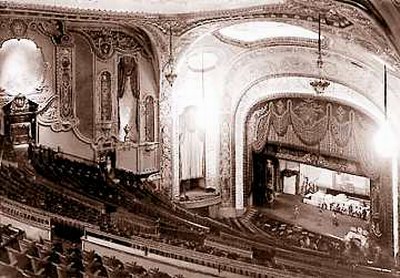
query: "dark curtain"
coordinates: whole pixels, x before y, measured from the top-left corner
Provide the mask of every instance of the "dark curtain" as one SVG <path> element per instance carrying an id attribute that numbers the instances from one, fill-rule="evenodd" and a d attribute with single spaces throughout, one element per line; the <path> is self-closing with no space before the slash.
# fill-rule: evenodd
<path id="1" fill-rule="evenodd" d="M 138 64 L 135 58 L 130 56 L 123 56 L 122 58 L 121 56 L 118 66 L 118 98 L 122 98 L 125 92 L 125 87 L 128 77 L 130 77 L 130 83 L 132 91 L 133 97 L 139 99 L 140 92 L 138 78 L 139 78 L 138 71 Z"/>

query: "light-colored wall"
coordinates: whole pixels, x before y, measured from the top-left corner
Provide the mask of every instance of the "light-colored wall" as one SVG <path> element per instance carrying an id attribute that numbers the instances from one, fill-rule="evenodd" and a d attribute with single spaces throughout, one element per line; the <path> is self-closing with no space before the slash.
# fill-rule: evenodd
<path id="1" fill-rule="evenodd" d="M 94 153 L 91 145 L 80 140 L 72 130 L 65 132 L 56 132 L 52 131 L 50 127 L 39 125 L 38 130 L 38 144 L 40 144 L 51 148 L 56 149 L 60 146 L 61 152 L 89 160 L 94 160 Z"/>

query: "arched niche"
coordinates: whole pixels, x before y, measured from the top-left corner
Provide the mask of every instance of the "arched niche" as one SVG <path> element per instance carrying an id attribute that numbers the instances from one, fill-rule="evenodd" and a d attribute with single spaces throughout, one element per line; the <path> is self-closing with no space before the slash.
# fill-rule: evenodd
<path id="1" fill-rule="evenodd" d="M 4 103 L 7 102 L 2 108 L 4 112 L 4 133 L 15 145 L 24 144 L 32 141 L 35 142 L 37 138 L 36 114 L 38 110 L 38 102 L 45 97 L 44 88 L 48 88 L 47 84 L 49 72 L 48 66 L 44 59 L 42 50 L 37 46 L 35 42 L 29 39 L 10 39 L 3 42 L 0 49 L 0 98 Z"/>
<path id="2" fill-rule="evenodd" d="M 43 54 L 40 48 L 38 48 L 34 41 L 26 39 L 9 39 L 11 40 L 4 41 L 0 49 L 0 87 L 3 93 L 13 96 L 20 95 L 28 95 L 40 93 L 41 89 L 45 83 L 47 68 L 46 64 L 43 58 Z"/>
<path id="3" fill-rule="evenodd" d="M 46 105 L 46 101 L 55 93 L 55 76 L 54 72 L 55 66 L 55 47 L 50 36 L 39 32 L 38 23 L 18 18 L 12 18 L 3 24 L 0 30 L 0 49 L 10 49 L 5 52 L 9 53 L 13 52 L 17 56 L 19 67 L 27 65 L 34 71 L 39 70 L 35 73 L 37 77 L 37 82 L 32 80 L 26 84 L 26 89 L 21 92 L 17 92 L 13 90 L 6 89 L 0 99 L 1 104 L 11 101 L 12 95 L 24 94 L 30 99 L 39 104 L 39 110 Z M 30 54 L 25 58 L 17 54 L 21 49 L 22 44 L 25 49 L 30 47 Z M 2 56 L 0 63 L 9 63 L 4 61 Z M 21 60 L 26 60 L 26 58 L 30 60 L 27 63 Z M 17 82 L 12 82 L 16 84 L 20 83 L 17 78 Z M 0 72 L 3 72 L 3 67 Z"/>

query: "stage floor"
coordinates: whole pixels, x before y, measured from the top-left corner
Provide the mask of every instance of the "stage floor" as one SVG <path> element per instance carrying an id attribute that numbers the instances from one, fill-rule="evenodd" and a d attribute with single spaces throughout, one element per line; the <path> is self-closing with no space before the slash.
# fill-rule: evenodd
<path id="1" fill-rule="evenodd" d="M 301 226 L 305 229 L 318 233 L 343 238 L 349 232 L 351 227 L 361 227 L 367 230 L 368 224 L 366 220 L 337 213 L 339 226 L 332 225 L 332 211 L 328 210 L 322 210 L 322 216 L 319 208 L 302 202 L 302 196 L 286 194 L 280 194 L 275 200 L 272 208 L 259 208 L 259 211 L 263 212 L 272 217 L 283 221 L 289 223 Z M 294 218 L 294 206 L 299 205 L 300 213 L 297 219 Z"/>

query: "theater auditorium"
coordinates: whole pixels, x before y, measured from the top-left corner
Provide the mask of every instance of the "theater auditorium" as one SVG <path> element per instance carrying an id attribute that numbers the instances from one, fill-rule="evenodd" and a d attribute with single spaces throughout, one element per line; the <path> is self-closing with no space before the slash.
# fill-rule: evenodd
<path id="1" fill-rule="evenodd" d="M 146 0 L 0 0 L 0 278 L 69 278 L 202 278 L 223 277 L 286 278 L 400 277 L 399 232 L 400 70 L 400 0 Z"/>

